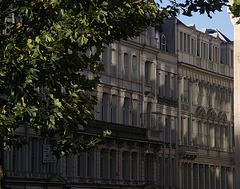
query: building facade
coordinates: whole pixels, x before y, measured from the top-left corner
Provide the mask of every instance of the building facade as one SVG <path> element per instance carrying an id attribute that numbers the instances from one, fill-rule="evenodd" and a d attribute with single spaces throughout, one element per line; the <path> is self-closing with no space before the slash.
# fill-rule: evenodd
<path id="1" fill-rule="evenodd" d="M 81 188 L 90 189 L 95 188 L 152 189 L 191 189 L 195 188 L 204 189 L 234 189 L 234 179 L 233 96 L 233 43 L 217 30 L 197 30 L 194 25 L 190 26 L 185 25 L 175 18 L 170 18 L 157 30 L 151 28 L 136 38 L 114 43 L 108 46 L 104 46 L 104 52 L 101 57 L 105 67 L 105 71 L 100 73 L 101 81 L 97 88 L 96 93 L 100 103 L 95 107 L 95 113 L 96 122 L 90 124 L 84 132 L 79 132 L 83 139 L 101 133 L 103 128 L 109 128 L 113 134 L 107 138 L 105 144 L 88 151 L 62 158 L 54 163 L 43 162 L 44 157 L 45 142 L 39 138 L 26 127 L 18 132 L 28 136 L 30 143 L 19 150 L 13 149 L 5 153 L 6 184 L 9 188 L 16 189 L 30 188 L 35 189 L 58 189 L 62 188 L 75 189 Z"/>

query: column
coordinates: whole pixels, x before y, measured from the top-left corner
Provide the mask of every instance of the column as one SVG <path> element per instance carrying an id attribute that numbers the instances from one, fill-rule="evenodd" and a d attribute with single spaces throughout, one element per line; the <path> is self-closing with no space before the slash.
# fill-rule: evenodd
<path id="1" fill-rule="evenodd" d="M 239 33 L 240 29 L 240 25 L 235 23 L 237 22 L 238 18 L 232 18 L 232 15 L 230 15 L 231 20 L 234 26 L 234 115 L 235 143 L 235 167 L 236 179 L 236 188 L 240 188 L 240 141 L 240 100 L 239 96 L 240 92 L 240 37 Z M 230 2 L 233 2 L 233 0 L 230 0 Z M 232 143 L 231 146 L 232 148 Z"/>
<path id="2" fill-rule="evenodd" d="M 179 124 L 178 131 L 178 137 L 179 135 L 178 140 L 179 145 L 182 145 L 182 138 L 181 133 L 182 129 L 181 120 L 181 105 L 182 89 L 183 89 L 182 86 L 183 88 L 182 83 L 182 76 L 179 75 L 178 78 L 178 126 Z"/>
<path id="3" fill-rule="evenodd" d="M 210 189 L 217 189 L 216 186 L 216 166 L 214 164 L 213 169 L 213 187 Z"/>
<path id="4" fill-rule="evenodd" d="M 205 189 L 211 189 L 210 184 L 210 169 L 209 165 L 205 165 L 205 179 L 206 177 L 205 182 Z"/>
<path id="5" fill-rule="evenodd" d="M 119 109 L 118 114 L 118 123 L 123 124 L 123 110 L 124 100 L 125 94 L 125 90 L 121 89 L 119 92 L 118 105 L 118 111 Z M 141 111 L 140 112 L 141 114 Z"/>
<path id="6" fill-rule="evenodd" d="M 188 119 L 190 119 L 188 125 L 189 123 L 188 134 L 189 138 L 188 140 L 188 144 L 193 145 L 192 136 L 193 132 L 191 131 L 193 130 L 192 127 L 193 127 L 192 122 L 192 114 L 190 114 L 190 118 Z M 189 90 L 190 95 L 189 93 L 190 97 L 189 99 L 190 105 L 190 112 L 192 112 L 193 95 L 192 90 L 193 92 L 193 82 L 194 81 L 190 80 L 189 84 L 189 88 L 190 92 Z"/>
<path id="7" fill-rule="evenodd" d="M 205 186 L 206 181 L 205 183 L 205 180 L 206 177 L 205 172 L 205 165 L 203 163 L 202 173 L 202 177 L 203 177 L 202 179 L 202 183 L 203 189 L 207 188 Z"/>
<path id="8" fill-rule="evenodd" d="M 194 189 L 194 180 L 193 173 L 194 175 L 193 170 L 194 172 L 193 167 L 193 163 L 190 164 L 191 168 L 191 175 L 190 180 L 191 178 L 191 184 L 190 189 Z"/>
<path id="9" fill-rule="evenodd" d="M 196 176 L 195 180 L 196 178 L 195 189 L 202 189 L 200 188 L 199 187 L 199 164 L 195 164 L 195 172 Z"/>
<path id="10" fill-rule="evenodd" d="M 184 189 L 183 186 L 183 163 L 181 162 L 179 162 L 179 184 L 178 182 L 179 186 L 179 189 Z"/>

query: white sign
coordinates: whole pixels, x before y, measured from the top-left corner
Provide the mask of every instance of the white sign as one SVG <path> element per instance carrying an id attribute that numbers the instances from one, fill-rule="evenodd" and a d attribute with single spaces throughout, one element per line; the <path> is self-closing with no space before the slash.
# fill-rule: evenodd
<path id="1" fill-rule="evenodd" d="M 57 159 L 55 155 L 52 155 L 51 148 L 50 150 L 50 145 L 46 144 L 43 144 L 43 163 L 57 163 Z"/>

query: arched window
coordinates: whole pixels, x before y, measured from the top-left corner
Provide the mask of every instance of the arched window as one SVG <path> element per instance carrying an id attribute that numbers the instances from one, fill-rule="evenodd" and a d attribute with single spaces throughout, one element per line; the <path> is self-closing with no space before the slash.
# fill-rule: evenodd
<path id="1" fill-rule="evenodd" d="M 166 38 L 164 34 L 163 34 L 161 38 L 161 49 L 165 51 L 166 51 Z"/>

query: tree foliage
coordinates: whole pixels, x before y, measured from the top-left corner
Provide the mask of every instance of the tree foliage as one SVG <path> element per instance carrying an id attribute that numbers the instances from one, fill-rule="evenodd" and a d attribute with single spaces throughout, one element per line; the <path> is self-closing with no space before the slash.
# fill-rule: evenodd
<path id="1" fill-rule="evenodd" d="M 100 141 L 97 138 L 85 142 L 78 138 L 78 129 L 86 126 L 89 121 L 93 119 L 93 106 L 98 102 L 93 92 L 99 82 L 98 73 L 104 69 L 99 57 L 102 52 L 102 45 L 111 43 L 116 40 L 127 39 L 138 35 L 149 27 L 162 23 L 169 15 L 173 16 L 182 10 L 184 14 L 190 16 L 192 11 L 210 14 L 216 10 L 220 11 L 222 6 L 226 4 L 228 0 L 213 0 L 209 1 L 201 0 L 187 0 L 180 3 L 172 1 L 166 6 L 162 7 L 162 2 L 157 3 L 153 1 L 135 0 L 40 0 L 0 0 L 0 95 L 0 136 L 5 149 L 15 144 L 24 142 L 24 137 L 17 137 L 13 134 L 20 126 L 29 127 L 51 144 L 58 156 L 70 153 L 75 153 L 89 146 L 93 146 Z M 93 77 L 89 78 L 84 75 L 85 71 L 93 73 Z"/>
<path id="2" fill-rule="evenodd" d="M 234 0 L 232 5 L 231 5 L 230 9 L 233 15 L 233 18 L 240 18 L 240 0 Z M 239 24 L 240 23 L 240 19 L 237 19 L 239 20 L 235 23 Z"/>

